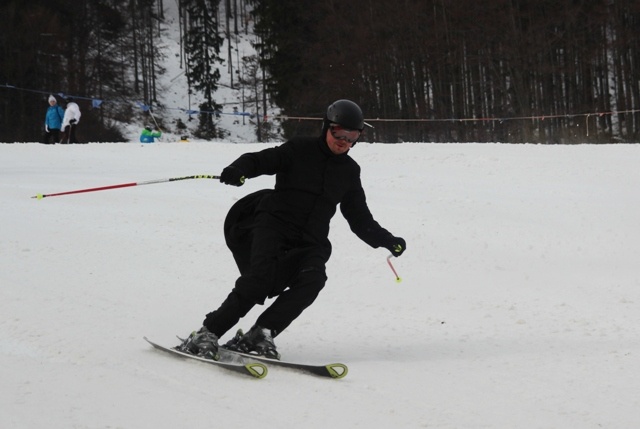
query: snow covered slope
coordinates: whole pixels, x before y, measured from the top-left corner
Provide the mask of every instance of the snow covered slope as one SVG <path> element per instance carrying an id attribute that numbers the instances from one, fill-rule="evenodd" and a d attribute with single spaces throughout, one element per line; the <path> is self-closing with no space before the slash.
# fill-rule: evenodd
<path id="1" fill-rule="evenodd" d="M 344 380 L 319 379 L 274 366 L 265 380 L 251 380 L 195 362 L 182 362 L 153 350 L 142 336 L 167 344 L 199 327 L 204 316 L 227 295 L 238 273 L 221 234 L 226 210 L 246 193 L 274 184 L 272 176 L 250 180 L 239 189 L 202 179 L 35 200 L 31 195 L 195 174 L 215 174 L 242 153 L 267 147 L 253 144 L 205 143 L 140 145 L 124 144 L 52 145 L 31 144 L 0 145 L 0 428 L 114 428 L 253 427 L 314 428 L 631 428 L 640 426 L 640 224 L 640 145 L 566 146 L 451 144 L 356 145 L 351 155 L 361 164 L 369 203 L 379 223 L 407 240 L 408 252 L 393 262 L 404 282 L 396 283 L 386 263 L 386 250 L 373 250 L 353 236 L 339 213 L 331 224 L 334 253 L 328 267 L 329 283 L 314 305 L 276 340 L 284 358 L 314 362 L 343 361 L 351 367 Z M 257 307 L 240 326 L 247 329 L 258 313 Z"/>

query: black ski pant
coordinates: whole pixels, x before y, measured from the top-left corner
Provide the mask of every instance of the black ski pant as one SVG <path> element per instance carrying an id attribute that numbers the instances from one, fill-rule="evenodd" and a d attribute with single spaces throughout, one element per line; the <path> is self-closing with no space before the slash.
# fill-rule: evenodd
<path id="1" fill-rule="evenodd" d="M 60 130 L 58 129 L 50 129 L 44 133 L 43 136 L 41 143 L 46 144 L 54 144 L 59 142 L 60 140 Z"/>
<path id="2" fill-rule="evenodd" d="M 246 230 L 239 234 L 225 230 L 227 243 L 233 255 L 241 274 L 231 292 L 219 308 L 206 316 L 203 325 L 220 338 L 257 304 L 263 304 L 267 298 L 277 297 L 272 304 L 258 317 L 255 324 L 273 331 L 274 337 L 286 329 L 306 308 L 312 304 L 324 286 L 327 279 L 325 270 L 326 250 L 320 246 L 302 242 L 290 232 L 277 227 L 253 226 L 250 230 Z"/>

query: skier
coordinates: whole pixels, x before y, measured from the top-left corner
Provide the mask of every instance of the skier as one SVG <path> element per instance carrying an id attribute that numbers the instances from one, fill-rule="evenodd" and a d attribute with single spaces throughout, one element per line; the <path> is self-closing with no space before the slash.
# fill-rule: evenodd
<path id="1" fill-rule="evenodd" d="M 155 142 L 155 138 L 157 138 L 161 137 L 161 133 L 160 131 L 154 132 L 152 127 L 150 126 L 146 126 L 142 131 L 142 132 L 140 136 L 140 142 L 143 143 L 153 143 Z"/>
<path id="2" fill-rule="evenodd" d="M 81 115 L 79 107 L 71 97 L 66 97 L 65 100 L 67 104 L 66 107 L 64 117 L 62 123 L 62 127 L 63 135 L 61 143 L 78 143 L 76 136 L 76 128 L 79 122 Z"/>
<path id="3" fill-rule="evenodd" d="M 245 180 L 262 175 L 276 175 L 275 189 L 264 189 L 245 196 L 231 207 L 224 222 L 225 241 L 232 253 L 240 272 L 234 288 L 218 309 L 206 315 L 201 329 L 193 333 L 179 346 L 179 350 L 215 359 L 218 351 L 218 340 L 257 304 L 263 304 L 266 298 L 278 297 L 258 318 L 252 328 L 243 336 L 241 330 L 225 347 L 247 353 L 253 353 L 276 359 L 281 358 L 273 339 L 284 331 L 316 298 L 326 282 L 325 265 L 331 255 L 331 245 L 328 239 L 330 222 L 338 204 L 352 231 L 362 240 L 373 248 L 384 247 L 397 257 L 406 250 L 405 240 L 390 233 L 375 221 L 367 205 L 360 178 L 360 166 L 347 154 L 360 137 L 365 124 L 360 106 L 350 100 L 338 100 L 331 104 L 326 112 L 320 137 L 296 137 L 277 147 L 242 155 L 222 171 L 220 181 L 226 185 L 242 186 Z"/>
<path id="4" fill-rule="evenodd" d="M 42 143 L 49 144 L 52 138 L 52 143 L 56 143 L 60 141 L 60 131 L 62 122 L 65 112 L 57 103 L 56 98 L 51 94 L 48 99 L 49 105 L 45 115 L 45 132 L 43 136 Z"/>

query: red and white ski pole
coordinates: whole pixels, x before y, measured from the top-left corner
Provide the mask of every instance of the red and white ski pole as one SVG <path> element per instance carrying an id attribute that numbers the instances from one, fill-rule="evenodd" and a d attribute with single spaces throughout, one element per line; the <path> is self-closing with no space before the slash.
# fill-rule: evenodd
<path id="1" fill-rule="evenodd" d="M 60 196 L 74 194 L 107 190 L 129 187 L 146 185 L 170 182 L 193 179 L 218 179 L 221 177 L 217 175 L 194 175 L 190 176 L 178 177 L 173 178 L 152 180 L 147 181 L 126 183 L 106 186 L 76 190 L 49 194 L 38 194 L 30 198 L 42 199 L 48 197 Z"/>
<path id="2" fill-rule="evenodd" d="M 391 253 L 387 258 L 387 262 L 392 271 L 396 278 L 396 282 L 399 283 L 403 280 L 398 276 L 398 275 L 392 263 L 391 264 L 391 259 L 393 256 Z"/>

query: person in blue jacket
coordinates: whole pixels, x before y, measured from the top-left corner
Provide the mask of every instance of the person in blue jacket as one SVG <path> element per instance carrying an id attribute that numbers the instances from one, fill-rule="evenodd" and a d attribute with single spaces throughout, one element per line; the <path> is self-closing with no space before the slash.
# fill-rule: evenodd
<path id="1" fill-rule="evenodd" d="M 146 126 L 142 131 L 141 135 L 140 136 L 140 142 L 143 143 L 151 143 L 155 142 L 155 138 L 157 138 L 161 137 L 161 133 L 160 131 L 154 132 L 152 127 L 150 126 Z"/>
<path id="2" fill-rule="evenodd" d="M 51 94 L 48 99 L 49 105 L 45 117 L 45 132 L 43 136 L 42 143 L 47 144 L 60 142 L 60 136 L 61 126 L 65 112 L 57 103 L 56 98 Z"/>

